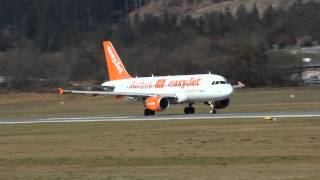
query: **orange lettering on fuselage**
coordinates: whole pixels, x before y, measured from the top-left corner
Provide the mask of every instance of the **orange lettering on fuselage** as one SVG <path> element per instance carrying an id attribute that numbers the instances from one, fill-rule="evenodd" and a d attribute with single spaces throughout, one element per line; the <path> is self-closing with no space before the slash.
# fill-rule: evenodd
<path id="1" fill-rule="evenodd" d="M 173 80 L 167 81 L 167 79 L 160 79 L 158 80 L 154 83 L 150 82 L 138 81 L 134 81 L 127 87 L 130 89 L 148 89 L 157 88 L 174 87 L 178 87 L 183 89 L 187 87 L 194 86 L 199 86 L 200 84 L 201 78 L 191 78 L 188 80 Z"/>
<path id="2" fill-rule="evenodd" d="M 201 78 L 195 79 L 197 78 L 190 78 L 190 80 L 171 80 L 168 84 L 167 86 L 170 87 L 181 87 L 183 90 L 185 87 L 194 86 L 199 86 L 200 84 Z"/>

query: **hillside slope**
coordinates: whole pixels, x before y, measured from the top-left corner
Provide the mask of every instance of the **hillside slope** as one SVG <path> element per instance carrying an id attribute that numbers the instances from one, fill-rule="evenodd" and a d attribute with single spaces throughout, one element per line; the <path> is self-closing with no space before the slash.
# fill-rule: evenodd
<path id="1" fill-rule="evenodd" d="M 271 6 L 274 8 L 281 8 L 285 9 L 289 7 L 293 4 L 299 0 L 200 0 L 196 1 L 184 0 L 165 0 L 161 1 L 157 0 L 151 0 L 148 4 L 131 13 L 130 16 L 132 17 L 136 14 L 142 16 L 145 14 L 152 14 L 157 16 L 161 15 L 164 11 L 168 11 L 169 13 L 176 14 L 181 17 L 188 15 L 190 15 L 195 18 L 199 17 L 207 13 L 220 11 L 221 12 L 225 11 L 226 8 L 229 8 L 234 15 L 238 8 L 243 3 L 249 10 L 256 5 L 261 15 L 267 8 Z M 301 0 L 305 3 L 311 1 L 320 2 L 320 0 Z"/>

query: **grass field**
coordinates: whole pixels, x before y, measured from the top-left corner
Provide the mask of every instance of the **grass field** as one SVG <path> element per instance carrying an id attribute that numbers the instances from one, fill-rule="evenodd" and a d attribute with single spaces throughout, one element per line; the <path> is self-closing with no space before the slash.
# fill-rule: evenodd
<path id="1" fill-rule="evenodd" d="M 52 117 L 78 116 L 111 115 L 143 115 L 143 107 L 141 103 L 137 102 L 121 102 L 124 100 L 100 96 L 95 97 L 78 95 L 68 95 L 62 96 L 55 94 L 2 94 L 0 97 L 0 119 L 13 118 Z M 306 110 L 320 110 L 320 88 L 308 88 L 292 88 L 270 89 L 244 89 L 236 91 L 234 95 L 231 99 L 231 103 L 229 107 L 219 111 L 222 112 L 243 112 L 266 111 L 293 111 L 297 110 L 301 111 Z M 176 106 L 172 106 L 161 114 L 182 114 L 185 105 L 178 105 Z M 209 108 L 202 103 L 195 104 L 196 109 L 196 113 L 207 113 Z M 294 99 L 289 96 L 294 94 Z"/>
<path id="2" fill-rule="evenodd" d="M 177 180 L 200 179 L 206 180 L 216 179 L 227 180 L 231 179 L 292 180 L 315 180 L 320 179 L 320 118 L 297 119 L 279 119 L 274 123 L 267 122 L 262 119 L 240 120 L 204 120 L 170 121 L 124 122 L 74 123 L 30 124 L 18 125 L 0 125 L 0 179 L 55 179 L 108 179 L 112 180 L 133 179 L 150 179 L 154 180 L 167 179 Z M 0 119 L 45 117 L 106 115 L 121 115 L 142 114 L 143 107 L 138 103 L 122 103 L 110 97 L 62 96 L 51 94 L 10 94 L 0 96 Z M 311 110 L 316 111 L 320 109 L 320 88 L 286 88 L 284 89 L 246 89 L 238 91 L 233 97 L 231 106 L 221 112 L 268 111 L 298 111 Z M 183 106 L 170 107 L 165 113 L 170 114 L 182 113 Z M 205 114 L 208 110 L 206 106 L 199 104 L 197 112 Z M 294 98 L 289 97 L 294 94 Z"/>
<path id="3" fill-rule="evenodd" d="M 316 119 L 298 119 L 292 120 L 282 119 L 275 123 L 269 123 L 257 118 L 257 120 L 226 120 L 172 121 L 140 122 L 83 123 L 17 125 L 0 126 L 0 179 L 135 179 L 244 179 L 263 179 L 267 180 L 274 179 L 320 179 L 320 122 Z"/>

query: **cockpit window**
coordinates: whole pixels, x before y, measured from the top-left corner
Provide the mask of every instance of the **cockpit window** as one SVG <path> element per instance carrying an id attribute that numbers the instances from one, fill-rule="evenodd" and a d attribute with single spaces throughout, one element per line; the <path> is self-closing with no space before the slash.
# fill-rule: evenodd
<path id="1" fill-rule="evenodd" d="M 213 80 L 212 85 L 225 84 L 229 84 L 229 82 L 227 81 L 214 81 Z"/>

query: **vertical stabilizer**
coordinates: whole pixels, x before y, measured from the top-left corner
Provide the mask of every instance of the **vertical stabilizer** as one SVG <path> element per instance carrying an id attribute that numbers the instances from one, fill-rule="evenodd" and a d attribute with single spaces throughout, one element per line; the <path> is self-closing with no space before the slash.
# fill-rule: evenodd
<path id="1" fill-rule="evenodd" d="M 106 58 L 107 68 L 109 75 L 109 80 L 114 80 L 127 79 L 132 78 L 127 71 L 124 66 L 121 60 L 113 46 L 111 42 L 109 41 L 104 41 L 103 44 Z"/>

